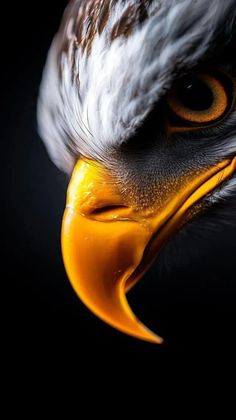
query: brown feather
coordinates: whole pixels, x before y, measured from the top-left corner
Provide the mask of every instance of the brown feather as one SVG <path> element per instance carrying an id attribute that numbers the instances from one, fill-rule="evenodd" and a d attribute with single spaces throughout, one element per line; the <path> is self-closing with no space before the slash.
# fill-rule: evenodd
<path id="1" fill-rule="evenodd" d="M 111 13 L 118 0 L 72 0 L 67 7 L 57 36 L 58 46 L 58 65 L 60 62 L 61 56 L 64 51 L 67 55 L 71 46 L 71 39 L 68 35 L 68 30 L 71 20 L 74 22 L 70 31 L 74 34 L 73 47 L 73 55 L 74 57 L 76 49 L 80 47 L 85 54 L 89 54 L 91 50 L 93 41 L 97 34 L 101 35 L 105 28 Z M 134 5 L 129 5 L 127 0 L 123 0 L 124 6 L 124 12 L 120 19 L 115 23 L 108 37 L 108 43 L 110 37 L 110 42 L 121 36 L 128 37 L 135 25 L 140 24 L 148 17 L 148 8 L 153 0 L 138 0 Z M 127 7 L 125 9 L 125 3 L 127 3 Z"/>

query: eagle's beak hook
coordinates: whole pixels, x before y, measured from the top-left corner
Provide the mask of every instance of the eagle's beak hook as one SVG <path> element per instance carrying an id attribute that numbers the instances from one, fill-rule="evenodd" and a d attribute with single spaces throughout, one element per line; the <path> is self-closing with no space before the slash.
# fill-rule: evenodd
<path id="1" fill-rule="evenodd" d="M 140 339 L 160 344 L 163 340 L 144 326 L 136 317 L 130 308 L 126 298 L 126 293 L 144 273 L 153 261 L 158 251 L 169 238 L 181 225 L 189 208 L 233 174 L 236 169 L 236 158 L 229 160 L 225 160 L 184 183 L 178 192 L 173 191 L 168 200 L 151 208 L 141 209 L 136 206 L 126 202 L 120 193 L 116 183 L 112 181 L 110 173 L 97 163 L 89 160 L 80 159 L 75 167 L 68 190 L 67 203 L 62 226 L 62 249 L 65 266 L 71 282 L 77 294 L 87 307 L 99 317 L 112 326 L 123 332 Z"/>

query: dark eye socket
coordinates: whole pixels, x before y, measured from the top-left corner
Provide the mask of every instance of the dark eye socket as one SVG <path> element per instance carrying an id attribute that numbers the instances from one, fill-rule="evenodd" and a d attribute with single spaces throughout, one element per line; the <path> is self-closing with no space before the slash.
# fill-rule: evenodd
<path id="1" fill-rule="evenodd" d="M 170 112 L 168 125 L 171 130 L 179 130 L 193 127 L 200 128 L 214 124 L 222 119 L 228 112 L 232 106 L 235 94 L 235 89 L 233 80 L 227 75 L 221 72 L 203 72 L 196 72 L 186 76 L 177 81 L 167 96 L 167 104 Z"/>

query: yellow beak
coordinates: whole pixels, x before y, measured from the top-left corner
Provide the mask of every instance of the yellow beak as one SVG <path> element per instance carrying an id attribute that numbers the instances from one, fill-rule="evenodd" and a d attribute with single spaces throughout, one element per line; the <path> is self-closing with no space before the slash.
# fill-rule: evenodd
<path id="1" fill-rule="evenodd" d="M 185 180 L 177 191 L 172 191 L 162 202 L 147 209 L 141 209 L 136 206 L 126 202 L 108 171 L 96 162 L 80 159 L 75 167 L 68 190 L 67 203 L 62 226 L 62 249 L 65 266 L 72 285 L 80 298 L 91 311 L 110 325 L 127 334 L 150 342 L 161 343 L 162 339 L 144 326 L 136 317 L 130 308 L 126 298 L 126 293 L 138 280 L 148 268 L 163 245 L 181 226 L 189 209 L 207 194 L 232 175 L 236 169 L 236 158 L 229 160 L 225 160 L 204 172 L 199 174 L 195 174 L 192 180 Z"/>

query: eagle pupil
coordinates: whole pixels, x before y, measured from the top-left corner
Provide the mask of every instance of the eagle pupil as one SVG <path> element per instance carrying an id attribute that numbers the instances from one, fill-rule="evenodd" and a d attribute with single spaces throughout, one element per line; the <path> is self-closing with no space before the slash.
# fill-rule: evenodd
<path id="1" fill-rule="evenodd" d="M 180 100 L 184 106 L 194 111 L 203 111 L 208 109 L 212 106 L 214 98 L 212 91 L 208 85 L 205 82 L 198 79 L 191 79 L 183 81 L 181 85 L 178 92 Z"/>

